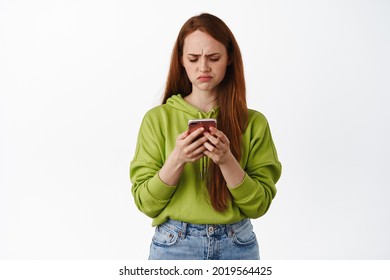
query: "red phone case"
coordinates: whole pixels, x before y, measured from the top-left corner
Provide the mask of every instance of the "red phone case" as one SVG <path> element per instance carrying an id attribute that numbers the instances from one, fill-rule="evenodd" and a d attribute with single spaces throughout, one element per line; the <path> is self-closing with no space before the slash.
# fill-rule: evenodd
<path id="1" fill-rule="evenodd" d="M 195 120 L 190 120 L 188 123 L 188 125 L 190 133 L 195 130 L 201 127 L 203 127 L 206 129 L 204 130 L 210 131 L 210 127 L 216 127 L 216 120 L 214 119 L 193 119 Z"/>

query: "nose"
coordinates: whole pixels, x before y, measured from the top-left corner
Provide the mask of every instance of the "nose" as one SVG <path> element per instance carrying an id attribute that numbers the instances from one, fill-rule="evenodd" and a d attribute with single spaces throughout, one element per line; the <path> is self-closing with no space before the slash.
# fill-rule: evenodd
<path id="1" fill-rule="evenodd" d="M 202 72 L 206 72 L 210 71 L 210 68 L 206 57 L 202 57 L 199 61 L 200 65 L 199 63 L 199 71 Z"/>

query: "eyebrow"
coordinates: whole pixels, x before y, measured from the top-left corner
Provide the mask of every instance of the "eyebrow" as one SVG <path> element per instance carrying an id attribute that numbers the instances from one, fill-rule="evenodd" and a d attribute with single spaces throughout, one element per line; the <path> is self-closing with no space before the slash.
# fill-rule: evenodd
<path id="1" fill-rule="evenodd" d="M 221 53 L 213 53 L 205 55 L 207 57 L 218 55 L 221 55 Z M 189 53 L 186 55 L 191 56 L 197 57 L 201 56 L 201 54 L 197 54 Z"/>

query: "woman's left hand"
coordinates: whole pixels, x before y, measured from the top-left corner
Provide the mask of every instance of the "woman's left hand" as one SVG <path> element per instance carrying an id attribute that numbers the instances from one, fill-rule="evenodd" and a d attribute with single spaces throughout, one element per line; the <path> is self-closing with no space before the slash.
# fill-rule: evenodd
<path id="1" fill-rule="evenodd" d="M 246 173 L 241 167 L 239 163 L 233 155 L 230 149 L 230 142 L 227 136 L 221 131 L 215 128 L 211 127 L 210 130 L 211 133 L 205 132 L 202 134 L 209 140 L 203 144 L 206 149 L 203 153 L 207 156 L 212 159 L 215 164 L 219 165 L 223 176 L 226 182 L 226 185 L 230 188 L 235 188 L 241 183 L 244 178 Z"/>
<path id="2" fill-rule="evenodd" d="M 220 165 L 226 163 L 232 155 L 230 148 L 230 142 L 226 135 L 221 131 L 213 127 L 210 127 L 210 133 L 206 131 L 203 135 L 209 140 L 203 144 L 206 149 L 203 153 L 214 161 L 214 163 Z"/>

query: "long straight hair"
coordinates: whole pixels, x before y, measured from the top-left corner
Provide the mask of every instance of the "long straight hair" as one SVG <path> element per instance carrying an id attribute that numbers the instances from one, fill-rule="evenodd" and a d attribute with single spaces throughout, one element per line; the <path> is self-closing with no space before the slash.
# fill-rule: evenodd
<path id="1" fill-rule="evenodd" d="M 217 119 L 218 127 L 229 139 L 231 152 L 238 161 L 241 157 L 242 135 L 247 126 L 248 118 L 246 99 L 246 91 L 243 64 L 240 50 L 232 32 L 222 20 L 211 14 L 204 13 L 190 18 L 182 27 L 179 33 L 172 52 L 171 61 L 164 95 L 162 103 L 166 103 L 167 99 L 173 95 L 180 93 L 183 97 L 189 95 L 192 91 L 192 85 L 181 62 L 185 38 L 194 31 L 199 30 L 208 34 L 224 45 L 227 51 L 229 63 L 226 70 L 224 78 L 218 86 L 218 95 L 217 99 L 219 107 L 219 113 Z M 228 207 L 231 197 L 225 181 L 219 166 L 210 160 L 208 172 L 207 186 L 213 208 L 218 211 L 222 212 Z"/>

